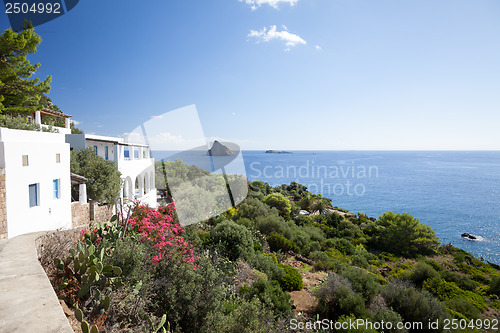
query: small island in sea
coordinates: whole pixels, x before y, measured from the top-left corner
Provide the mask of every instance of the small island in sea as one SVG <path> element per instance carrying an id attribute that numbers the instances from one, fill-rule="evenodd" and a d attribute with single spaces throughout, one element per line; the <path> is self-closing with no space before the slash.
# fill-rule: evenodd
<path id="1" fill-rule="evenodd" d="M 219 141 L 215 140 L 212 146 L 208 151 L 206 155 L 215 156 L 234 156 L 235 154 L 233 151 L 226 146 L 220 143 Z"/>
<path id="2" fill-rule="evenodd" d="M 274 154 L 292 154 L 292 152 L 290 152 L 282 150 L 266 150 L 265 153 Z"/>

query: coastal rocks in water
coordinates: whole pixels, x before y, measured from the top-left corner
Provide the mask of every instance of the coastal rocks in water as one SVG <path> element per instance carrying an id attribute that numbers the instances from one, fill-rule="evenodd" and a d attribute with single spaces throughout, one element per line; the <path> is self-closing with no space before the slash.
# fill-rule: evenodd
<path id="1" fill-rule="evenodd" d="M 215 140 L 212 146 L 209 150 L 206 155 L 215 156 L 233 156 L 235 155 L 233 151 L 232 151 L 226 146 Z"/>
<path id="2" fill-rule="evenodd" d="M 461 237 L 470 239 L 472 240 L 476 240 L 477 238 L 477 237 L 468 233 L 463 233 L 461 236 Z"/>
<path id="3" fill-rule="evenodd" d="M 281 150 L 269 150 L 265 151 L 265 153 L 276 154 L 292 154 L 292 153 L 287 151 Z"/>

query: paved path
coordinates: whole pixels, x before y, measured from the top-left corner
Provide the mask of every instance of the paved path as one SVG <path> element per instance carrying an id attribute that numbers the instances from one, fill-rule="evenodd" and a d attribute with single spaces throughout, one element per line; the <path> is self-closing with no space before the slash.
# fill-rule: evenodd
<path id="1" fill-rule="evenodd" d="M 7 240 L 0 240 L 0 332 L 42 332 L 73 333 L 73 332 L 59 303 L 56 295 L 46 275 L 37 258 L 37 253 L 35 241 L 43 232 L 23 235 Z"/>

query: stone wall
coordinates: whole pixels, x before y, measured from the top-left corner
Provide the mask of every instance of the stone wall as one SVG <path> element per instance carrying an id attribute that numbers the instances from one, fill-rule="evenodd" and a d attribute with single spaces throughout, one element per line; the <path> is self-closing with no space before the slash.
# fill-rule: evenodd
<path id="1" fill-rule="evenodd" d="M 7 231 L 6 200 L 5 174 L 5 169 L 0 169 L 0 239 L 6 239 L 8 235 Z"/>
<path id="2" fill-rule="evenodd" d="M 106 205 L 100 206 L 94 202 L 83 204 L 78 203 L 80 202 L 72 202 L 72 223 L 73 227 L 88 225 L 90 221 L 99 222 L 105 222 L 110 220 L 113 215 L 113 205 Z"/>
<path id="3" fill-rule="evenodd" d="M 72 226 L 75 227 L 79 226 L 88 225 L 90 220 L 90 204 L 86 203 L 87 204 L 82 204 L 79 202 L 74 202 L 71 204 L 72 220 Z"/>
<path id="4" fill-rule="evenodd" d="M 91 201 L 90 206 L 90 219 L 96 222 L 105 222 L 110 220 L 113 215 L 113 206 L 111 205 L 106 205 L 100 206 L 96 203 Z"/>

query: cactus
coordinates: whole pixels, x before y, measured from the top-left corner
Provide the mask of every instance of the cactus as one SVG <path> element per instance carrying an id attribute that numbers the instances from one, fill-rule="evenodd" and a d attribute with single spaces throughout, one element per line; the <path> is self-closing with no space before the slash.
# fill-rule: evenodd
<path id="1" fill-rule="evenodd" d="M 81 323 L 81 328 L 83 332 L 84 333 L 89 333 L 90 331 L 89 324 L 85 321 L 83 320 Z"/>
<path id="2" fill-rule="evenodd" d="M 82 310 L 77 307 L 74 312 L 76 320 L 77 319 L 81 324 L 83 321 L 83 314 Z"/>
<path id="3" fill-rule="evenodd" d="M 114 244 L 121 234 L 121 227 L 117 226 L 112 223 L 118 219 L 115 215 L 110 222 L 102 223 L 98 223 L 95 232 L 85 234 L 83 241 L 78 243 L 76 247 L 68 251 L 70 255 L 63 260 L 55 257 L 53 261 L 56 268 L 62 273 L 63 277 L 60 289 L 79 287 L 77 294 L 78 301 L 75 305 L 75 317 L 81 324 L 82 331 L 86 333 L 99 333 L 98 327 L 94 325 L 90 326 L 88 322 L 84 320 L 83 312 L 90 313 L 102 312 L 101 314 L 109 310 L 111 303 L 109 295 L 113 289 L 122 285 L 122 279 L 119 277 L 122 273 L 122 268 L 111 265 L 105 265 L 103 261 L 108 249 L 102 244 Z M 98 238 L 107 240 L 107 242 L 98 243 Z M 78 304 L 82 305 L 85 310 L 78 309 Z"/>

